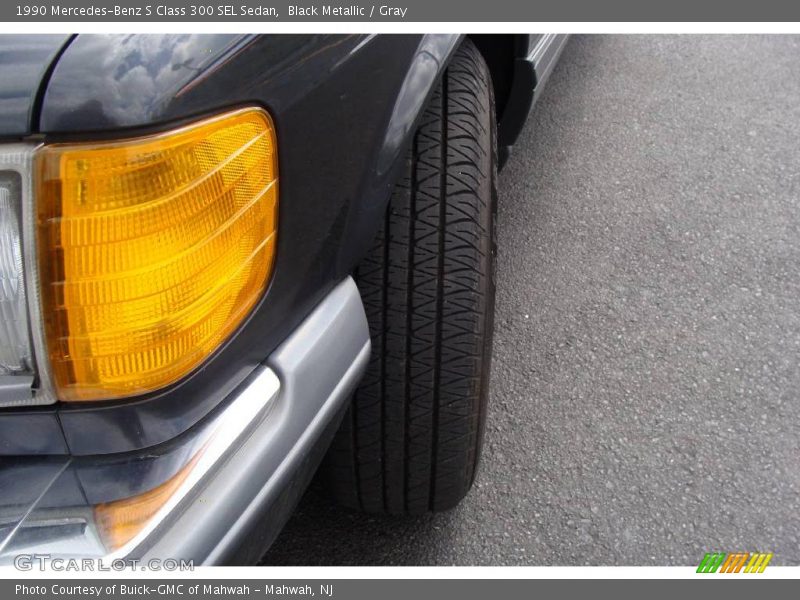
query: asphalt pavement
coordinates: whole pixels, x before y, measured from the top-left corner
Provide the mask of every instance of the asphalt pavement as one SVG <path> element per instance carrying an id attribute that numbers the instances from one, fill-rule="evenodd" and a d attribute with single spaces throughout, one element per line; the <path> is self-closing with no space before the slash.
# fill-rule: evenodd
<path id="1" fill-rule="evenodd" d="M 332 505 L 321 486 L 313 484 L 291 521 L 264 560 L 265 564 L 320 565 L 697 565 L 706 551 L 773 551 L 773 563 L 800 565 L 800 37 L 709 36 L 573 36 L 500 179 L 496 324 L 489 419 L 483 460 L 475 487 L 461 506 L 448 513 L 415 519 L 367 517 Z"/>

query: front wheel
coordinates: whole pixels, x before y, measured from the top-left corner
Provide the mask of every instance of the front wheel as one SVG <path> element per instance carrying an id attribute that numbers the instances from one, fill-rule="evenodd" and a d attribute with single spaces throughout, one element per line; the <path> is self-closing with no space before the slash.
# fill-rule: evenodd
<path id="1" fill-rule="evenodd" d="M 415 514 L 452 508 L 467 494 L 473 482 L 481 450 L 488 397 L 495 287 L 494 280 L 497 151 L 494 106 L 490 75 L 483 58 L 471 41 L 466 40 L 455 54 L 422 117 L 406 159 L 405 172 L 394 190 L 381 232 L 355 275 L 368 317 L 373 350 L 368 370 L 329 452 L 324 469 L 336 497 L 342 504 L 374 513 Z"/>

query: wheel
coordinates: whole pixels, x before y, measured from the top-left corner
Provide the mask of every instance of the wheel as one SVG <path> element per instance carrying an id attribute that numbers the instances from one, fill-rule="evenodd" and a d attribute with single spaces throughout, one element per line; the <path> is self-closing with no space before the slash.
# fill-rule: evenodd
<path id="1" fill-rule="evenodd" d="M 345 505 L 372 513 L 416 514 L 453 508 L 472 486 L 481 450 L 488 394 L 494 303 L 494 219 L 496 208 L 496 130 L 491 82 L 487 67 L 477 48 L 468 39 L 456 52 L 425 111 L 406 158 L 405 171 L 394 190 L 381 233 L 354 275 L 365 305 L 374 349 L 368 370 L 326 458 L 324 470 L 335 497 Z"/>

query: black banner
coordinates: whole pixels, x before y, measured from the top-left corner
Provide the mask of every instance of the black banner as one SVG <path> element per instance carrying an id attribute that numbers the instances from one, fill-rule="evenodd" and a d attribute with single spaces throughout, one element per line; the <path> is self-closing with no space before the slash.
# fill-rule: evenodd
<path id="1" fill-rule="evenodd" d="M 651 580 L 550 580 L 519 579 L 493 580 L 420 580 L 406 579 L 382 580 L 330 579 L 285 580 L 273 579 L 223 580 L 166 579 L 162 580 L 60 580 L 0 581 L 0 596 L 6 600 L 32 598 L 39 600 L 85 600 L 94 599 L 111 600 L 134 599 L 184 600 L 198 598 L 221 600 L 261 600 L 265 598 L 304 598 L 347 600 L 413 600 L 451 598 L 483 600 L 490 598 L 535 598 L 557 593 L 577 598 L 625 593 L 630 597 L 646 597 L 653 600 L 679 597 L 697 597 L 711 593 L 724 594 L 731 598 L 750 596 L 755 594 L 787 592 L 796 585 L 792 580 L 731 578 L 716 576 L 697 577 L 704 582 L 691 579 L 655 581 Z"/>
<path id="2" fill-rule="evenodd" d="M 426 0 L 393 0 L 387 3 L 342 2 L 330 3 L 313 1 L 303 2 L 284 0 L 242 0 L 223 2 L 199 2 L 195 0 L 126 0 L 110 3 L 88 0 L 65 0 L 49 1 L 33 0 L 29 2 L 11 2 L 0 5 L 0 21 L 45 22 L 109 21 L 124 22 L 202 21 L 239 22 L 466 22 L 656 22 L 663 21 L 686 22 L 780 22 L 800 20 L 800 4 L 776 0 L 766 0 L 756 3 L 738 0 L 699 2 L 692 0 L 674 0 L 670 2 L 643 2 L 639 0 L 561 0 L 557 2 L 523 2 L 516 0 L 433 2 Z"/>

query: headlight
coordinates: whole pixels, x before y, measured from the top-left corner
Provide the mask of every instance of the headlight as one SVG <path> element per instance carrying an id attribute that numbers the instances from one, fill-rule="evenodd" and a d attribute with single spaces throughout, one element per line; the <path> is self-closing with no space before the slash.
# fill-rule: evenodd
<path id="1" fill-rule="evenodd" d="M 0 376 L 8 376 L 31 373 L 32 363 L 32 356 L 28 330 L 26 297 L 23 273 L 21 225 L 21 179 L 19 173 L 12 171 L 0 171 Z"/>
<path id="2" fill-rule="evenodd" d="M 175 382 L 196 368 L 237 329 L 263 294 L 272 270 L 276 244 L 277 164 L 275 131 L 267 114 L 261 109 L 243 109 L 166 133 L 124 141 L 44 146 L 34 154 L 37 218 L 36 228 L 41 304 L 50 373 L 58 399 L 78 401 L 119 398 L 152 391 Z"/>

